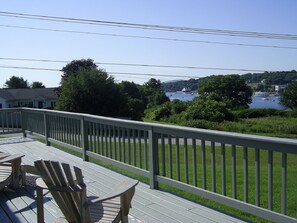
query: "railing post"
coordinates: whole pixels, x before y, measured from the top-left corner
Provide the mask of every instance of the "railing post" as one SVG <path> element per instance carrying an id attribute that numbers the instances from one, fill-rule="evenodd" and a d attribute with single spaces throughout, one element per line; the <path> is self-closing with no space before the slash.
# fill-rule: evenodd
<path id="1" fill-rule="evenodd" d="M 149 158 L 150 182 L 150 188 L 153 189 L 157 189 L 158 187 L 158 183 L 156 179 L 156 177 L 158 174 L 158 138 L 156 133 L 154 133 L 153 128 L 153 127 L 148 131 L 149 135 L 149 147 L 150 145 L 149 152 Z"/>
<path id="2" fill-rule="evenodd" d="M 82 139 L 81 137 L 82 143 L 82 157 L 84 161 L 88 161 L 89 160 L 86 152 L 88 151 L 88 133 L 86 125 L 86 123 L 83 116 L 82 115 L 81 122 L 81 135 Z"/>
<path id="3" fill-rule="evenodd" d="M 26 120 L 25 113 L 22 109 L 21 112 L 21 125 L 23 136 L 23 137 L 27 137 L 26 132 Z"/>
<path id="4" fill-rule="evenodd" d="M 47 117 L 46 112 L 44 112 L 44 131 L 45 139 L 45 143 L 48 147 L 50 144 L 48 139 L 49 137 L 49 131 Z"/>

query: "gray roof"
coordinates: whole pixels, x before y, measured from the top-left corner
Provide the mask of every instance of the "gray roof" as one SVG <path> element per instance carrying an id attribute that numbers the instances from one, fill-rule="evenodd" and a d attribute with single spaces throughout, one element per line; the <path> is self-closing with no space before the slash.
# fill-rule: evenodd
<path id="1" fill-rule="evenodd" d="M 35 99 L 41 97 L 49 100 L 53 100 L 57 99 L 56 88 L 33 88 L 35 89 L 27 88 L 22 88 L 14 89 L 2 88 L 4 89 L 0 89 L 0 97 L 6 100 L 10 100 L 8 101 L 15 100 L 30 100 Z"/>

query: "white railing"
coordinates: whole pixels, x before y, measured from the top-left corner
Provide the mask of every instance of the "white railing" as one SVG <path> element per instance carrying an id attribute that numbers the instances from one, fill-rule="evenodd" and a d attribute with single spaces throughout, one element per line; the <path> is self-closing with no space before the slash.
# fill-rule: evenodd
<path id="1" fill-rule="evenodd" d="M 1 132 L 12 132 L 13 127 L 19 131 L 21 126 L 24 134 L 31 133 L 37 134 L 45 138 L 46 144 L 54 143 L 63 145 L 81 154 L 84 161 L 94 158 L 149 178 L 151 188 L 157 188 L 162 183 L 255 215 L 275 222 L 296 222 L 296 209 L 297 205 L 296 184 L 287 179 L 297 179 L 296 163 L 297 159 L 297 140 L 293 140 L 258 136 L 191 128 L 131 121 L 84 114 L 32 109 L 2 109 L 0 113 L 2 118 L 9 120 L 15 118 L 19 122 L 1 122 L 2 128 L 6 130 Z M 7 123 L 19 123 L 11 126 Z"/>

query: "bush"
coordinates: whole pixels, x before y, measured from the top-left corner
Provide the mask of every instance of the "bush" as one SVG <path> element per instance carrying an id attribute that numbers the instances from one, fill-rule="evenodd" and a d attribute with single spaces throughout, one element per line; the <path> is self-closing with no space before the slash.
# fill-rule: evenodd
<path id="1" fill-rule="evenodd" d="M 287 112 L 282 110 L 275 109 L 269 108 L 257 108 L 253 109 L 247 109 L 233 112 L 239 118 L 256 118 L 263 117 L 278 116 L 282 116 L 282 117 L 287 115 Z"/>
<path id="2" fill-rule="evenodd" d="M 177 99 L 173 100 L 170 104 L 171 108 L 171 111 L 172 115 L 179 114 L 187 109 L 188 103 L 186 102 L 181 101 Z"/>
<path id="3" fill-rule="evenodd" d="M 146 113 L 145 117 L 150 120 L 158 121 L 165 120 L 169 117 L 171 116 L 171 109 L 169 105 L 169 103 L 165 103 L 165 104 L 158 106 L 153 107 L 146 111 Z"/>
<path id="4" fill-rule="evenodd" d="M 188 107 L 186 111 L 185 116 L 186 120 L 205 120 L 215 122 L 221 122 L 225 120 L 233 121 L 235 118 L 234 114 L 232 113 L 226 104 L 226 103 L 204 98 L 198 97 L 193 102 L 193 104 Z"/>

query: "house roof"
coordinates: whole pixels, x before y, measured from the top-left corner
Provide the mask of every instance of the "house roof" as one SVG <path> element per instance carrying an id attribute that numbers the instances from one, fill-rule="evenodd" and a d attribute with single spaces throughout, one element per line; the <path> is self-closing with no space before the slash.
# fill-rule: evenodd
<path id="1" fill-rule="evenodd" d="M 27 88 L 22 88 L 14 89 L 2 88 L 4 89 L 0 89 L 0 97 L 6 100 L 30 100 L 42 97 L 42 98 L 50 100 L 51 99 L 57 99 L 58 96 L 57 95 L 55 89 L 57 88 L 33 88 L 35 89 Z"/>

